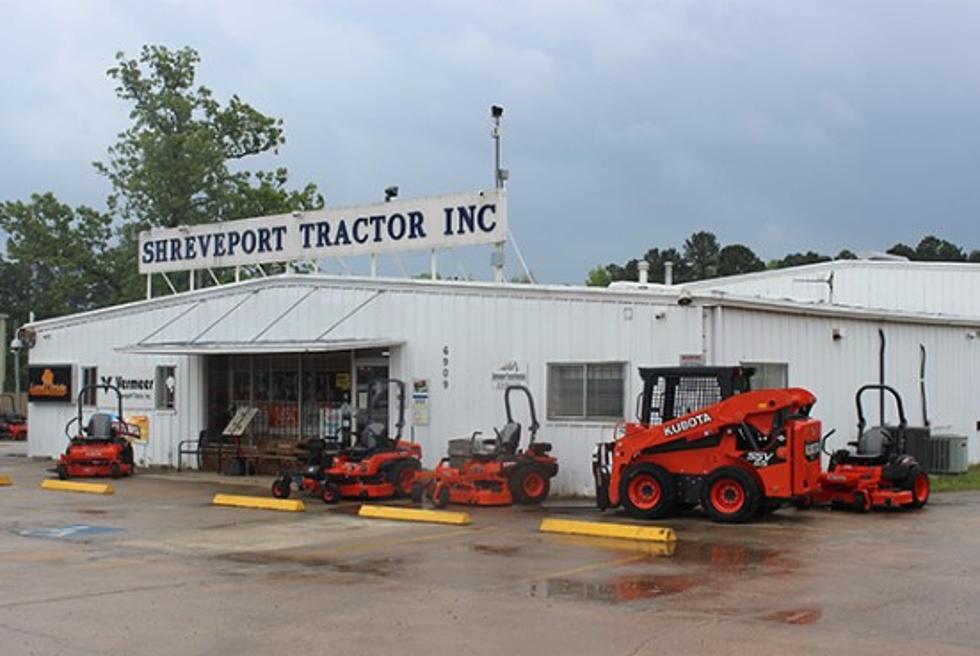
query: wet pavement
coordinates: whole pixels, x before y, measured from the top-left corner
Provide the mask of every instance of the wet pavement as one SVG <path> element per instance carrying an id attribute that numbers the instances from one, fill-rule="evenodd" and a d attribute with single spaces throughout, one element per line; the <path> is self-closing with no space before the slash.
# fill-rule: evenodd
<path id="1" fill-rule="evenodd" d="M 305 514 L 213 507 L 208 502 L 215 491 L 268 495 L 262 481 L 147 473 L 114 483 L 114 496 L 46 492 L 37 487 L 48 464 L 22 458 L 23 446 L 0 443 L 0 474 L 10 474 L 16 485 L 0 490 L 0 654 L 252 654 L 299 650 L 335 654 L 644 654 L 681 653 L 824 654 L 980 653 L 980 493 L 938 494 L 923 512 L 857 515 L 844 512 L 783 510 L 748 526 L 713 525 L 696 511 L 663 523 L 676 529 L 680 541 L 670 545 L 540 534 L 536 527 L 544 516 L 615 521 L 623 518 L 598 512 L 586 502 L 554 502 L 543 508 L 475 508 L 471 527 L 451 527 L 360 519 L 352 502 L 332 508 L 310 498 Z"/>

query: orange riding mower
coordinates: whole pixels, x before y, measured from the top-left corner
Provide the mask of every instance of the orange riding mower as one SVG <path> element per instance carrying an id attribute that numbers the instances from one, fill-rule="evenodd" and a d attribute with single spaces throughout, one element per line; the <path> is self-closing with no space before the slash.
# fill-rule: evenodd
<path id="1" fill-rule="evenodd" d="M 437 508 L 451 504 L 489 506 L 506 506 L 514 503 L 535 504 L 546 500 L 550 490 L 550 481 L 558 472 L 558 461 L 550 455 L 551 444 L 536 441 L 539 424 L 536 415 L 533 397 L 529 389 L 522 385 L 511 385 L 506 388 L 504 396 L 507 423 L 490 439 L 480 439 L 481 432 L 474 432 L 470 438 L 450 440 L 447 458 L 442 459 L 435 470 L 417 472 L 412 489 L 412 500 L 419 504 L 427 496 Z M 513 419 L 510 396 L 513 391 L 521 391 L 527 398 L 531 421 L 527 448 L 520 449 L 522 426 Z"/>
<path id="2" fill-rule="evenodd" d="M 827 470 L 820 476 L 818 488 L 811 498 L 815 503 L 828 503 L 834 508 L 867 512 L 875 507 L 920 508 L 928 502 L 930 487 L 928 475 L 915 459 L 906 453 L 907 441 L 907 421 L 901 396 L 893 387 L 881 384 L 867 384 L 857 390 L 855 401 L 858 417 L 858 436 L 856 441 L 848 443 L 855 451 L 843 449 L 829 453 L 824 450 L 830 457 Z M 898 425 L 882 425 L 866 429 L 866 422 L 863 410 L 862 394 L 874 390 L 888 394 L 895 400 L 898 416 Z"/>
<path id="3" fill-rule="evenodd" d="M 405 383 L 396 379 L 380 379 L 372 382 L 368 388 L 368 409 L 357 416 L 357 429 L 346 431 L 354 440 L 348 447 L 336 449 L 326 448 L 321 454 L 322 464 L 308 464 L 302 472 L 281 474 L 272 484 L 272 494 L 278 498 L 287 498 L 293 487 L 319 497 L 326 503 L 335 503 L 342 498 L 361 499 L 378 499 L 410 495 L 416 472 L 421 469 L 421 445 L 402 439 L 405 409 Z M 398 413 L 394 438 L 389 437 L 387 422 L 388 390 L 392 384 L 398 389 Z"/>
<path id="4" fill-rule="evenodd" d="M 103 477 L 120 478 L 134 473 L 134 456 L 132 441 L 141 438 L 139 427 L 123 421 L 123 395 L 117 386 L 107 385 L 85 385 L 78 393 L 77 415 L 65 427 L 65 433 L 69 440 L 69 445 L 53 471 L 63 480 L 78 477 Z M 96 412 L 90 416 L 87 424 L 83 424 L 83 401 L 86 391 L 99 388 L 115 392 L 118 402 L 118 413 Z M 70 431 L 73 424 L 77 424 L 77 431 L 73 436 Z"/>

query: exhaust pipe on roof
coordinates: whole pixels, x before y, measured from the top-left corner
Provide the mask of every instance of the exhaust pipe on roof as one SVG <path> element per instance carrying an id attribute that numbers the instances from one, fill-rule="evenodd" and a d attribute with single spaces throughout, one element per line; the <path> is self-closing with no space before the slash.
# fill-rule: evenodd
<path id="1" fill-rule="evenodd" d="M 673 262 L 668 261 L 664 263 L 664 285 L 673 285 Z"/>
<path id="2" fill-rule="evenodd" d="M 647 285 L 648 283 L 649 271 L 650 265 L 648 261 L 644 259 L 638 262 L 639 278 L 639 283 L 642 285 Z"/>

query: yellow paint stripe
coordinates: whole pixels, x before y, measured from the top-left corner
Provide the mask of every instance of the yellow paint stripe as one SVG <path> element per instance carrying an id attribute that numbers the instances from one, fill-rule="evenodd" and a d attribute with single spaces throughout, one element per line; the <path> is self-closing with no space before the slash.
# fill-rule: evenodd
<path id="1" fill-rule="evenodd" d="M 591 522 L 550 518 L 545 518 L 541 523 L 539 530 L 546 533 L 555 533 L 642 541 L 665 542 L 676 541 L 676 534 L 673 529 L 653 526 L 643 526 L 631 524 L 623 524 L 607 522 Z"/>
<path id="2" fill-rule="evenodd" d="M 214 496 L 212 500 L 213 505 L 272 510 L 288 512 L 302 512 L 306 510 L 302 500 L 294 499 L 279 499 L 260 497 L 239 495 L 223 494 L 219 493 Z"/>
<path id="3" fill-rule="evenodd" d="M 13 485 L 12 480 L 9 476 L 5 475 L 0 475 L 0 486 L 9 486 Z"/>
<path id="4" fill-rule="evenodd" d="M 113 494 L 113 489 L 110 484 L 102 483 L 88 483 L 48 479 L 44 479 L 41 484 L 41 488 L 49 490 L 77 492 L 95 494 Z"/>
<path id="5" fill-rule="evenodd" d="M 362 517 L 406 521 L 460 525 L 467 525 L 472 522 L 469 513 L 461 512 L 426 510 L 409 508 L 368 505 L 362 505 L 358 514 Z"/>

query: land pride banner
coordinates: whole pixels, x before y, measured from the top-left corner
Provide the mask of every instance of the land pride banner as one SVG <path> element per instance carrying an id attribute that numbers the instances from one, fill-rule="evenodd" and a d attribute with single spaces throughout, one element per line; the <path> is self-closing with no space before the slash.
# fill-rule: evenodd
<path id="1" fill-rule="evenodd" d="M 165 229 L 154 229 L 142 232 L 139 241 L 139 270 L 142 274 L 297 260 L 311 260 L 334 256 L 339 257 L 413 250 L 431 250 L 506 241 L 507 229 L 506 194 L 501 190 L 491 190 L 409 200 L 399 200 L 355 207 L 335 208 Z"/>

